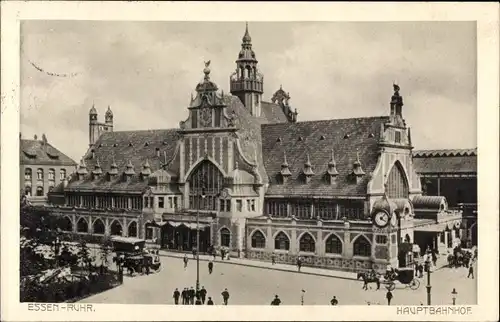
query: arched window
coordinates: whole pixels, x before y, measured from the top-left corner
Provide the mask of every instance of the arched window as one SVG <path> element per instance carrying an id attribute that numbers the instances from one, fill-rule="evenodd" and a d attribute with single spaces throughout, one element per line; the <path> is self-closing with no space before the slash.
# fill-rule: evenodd
<path id="1" fill-rule="evenodd" d="M 282 250 L 289 250 L 290 245 L 290 241 L 287 235 L 283 232 L 280 232 L 276 235 L 275 240 L 275 249 Z"/>
<path id="2" fill-rule="evenodd" d="M 116 219 L 111 225 L 111 230 L 110 228 L 111 235 L 118 236 L 122 236 L 123 231 L 122 226 Z"/>
<path id="3" fill-rule="evenodd" d="M 32 194 L 32 189 L 31 185 L 27 185 L 26 187 L 25 185 L 25 195 L 27 196 L 31 196 Z"/>
<path id="4" fill-rule="evenodd" d="M 88 233 L 88 225 L 87 221 L 83 218 L 80 218 L 77 223 L 77 232 L 82 233 Z"/>
<path id="5" fill-rule="evenodd" d="M 105 227 L 103 221 L 100 219 L 98 219 L 94 221 L 93 226 L 93 233 L 96 234 L 105 234 Z"/>
<path id="6" fill-rule="evenodd" d="M 51 169 L 53 168 L 49 169 L 48 174 L 48 180 L 51 181 L 55 181 L 55 169 Z"/>
<path id="7" fill-rule="evenodd" d="M 356 239 L 354 243 L 354 250 L 353 254 L 356 256 L 362 256 L 367 257 L 371 256 L 371 245 L 369 241 L 362 235 L 357 238 Z"/>
<path id="8" fill-rule="evenodd" d="M 60 218 L 58 225 L 61 230 L 64 231 L 70 232 L 72 231 L 73 225 L 71 221 L 68 217 L 64 217 Z"/>
<path id="9" fill-rule="evenodd" d="M 264 235 L 258 230 L 254 232 L 251 237 L 251 242 L 252 248 L 265 248 L 266 243 L 266 239 Z"/>
<path id="10" fill-rule="evenodd" d="M 66 171 L 65 169 L 61 169 L 60 172 L 60 181 L 63 181 L 66 177 Z"/>
<path id="11" fill-rule="evenodd" d="M 43 169 L 39 168 L 38 170 L 37 168 L 37 180 L 43 180 Z"/>
<path id="12" fill-rule="evenodd" d="M 403 169 L 400 163 L 396 162 L 389 173 L 387 181 L 387 189 L 386 193 L 389 198 L 408 198 L 409 192 L 408 183 Z"/>
<path id="13" fill-rule="evenodd" d="M 194 169 L 189 179 L 189 209 L 216 210 L 216 202 L 223 187 L 224 177 L 218 168 L 209 160 L 204 160 Z"/>
<path id="14" fill-rule="evenodd" d="M 32 179 L 32 172 L 31 168 L 26 168 L 25 171 L 25 181 L 31 181 Z"/>
<path id="15" fill-rule="evenodd" d="M 313 238 L 309 233 L 304 233 L 306 234 L 303 234 L 299 241 L 299 250 L 303 252 L 315 252 L 315 242 Z"/>
<path id="16" fill-rule="evenodd" d="M 331 234 L 326 241 L 325 246 L 325 251 L 326 253 L 335 254 L 342 254 L 342 243 L 338 236 L 334 235 L 336 234 Z"/>
<path id="17" fill-rule="evenodd" d="M 411 242 L 410 236 L 407 234 L 405 236 L 404 242 L 409 243 Z"/>
<path id="18" fill-rule="evenodd" d="M 42 196 L 44 195 L 43 191 L 43 187 L 39 186 L 38 186 L 36 190 L 36 195 L 38 196 Z"/>
<path id="19" fill-rule="evenodd" d="M 137 237 L 137 222 L 134 221 L 130 223 L 128 227 L 128 236 L 131 237 Z"/>
<path id="20" fill-rule="evenodd" d="M 228 247 L 230 247 L 230 232 L 227 228 L 223 228 L 220 230 L 220 234 L 221 246 Z"/>

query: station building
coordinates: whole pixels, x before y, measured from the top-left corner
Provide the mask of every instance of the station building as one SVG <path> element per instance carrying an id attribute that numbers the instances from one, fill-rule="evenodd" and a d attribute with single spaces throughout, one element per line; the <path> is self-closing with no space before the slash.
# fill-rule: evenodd
<path id="1" fill-rule="evenodd" d="M 200 230 L 200 249 L 205 252 L 210 246 L 227 248 L 232 255 L 257 260 L 270 260 L 272 252 L 276 254 L 278 262 L 294 264 L 299 255 L 304 259 L 304 265 L 351 271 L 371 269 L 384 270 L 387 265 L 404 266 L 410 263 L 411 245 L 418 240 L 421 249 L 446 247 L 452 233 L 452 239 L 457 236 L 462 213 L 449 210 L 446 199 L 441 196 L 423 196 L 420 179 L 413 166 L 411 133 L 403 117 L 403 99 L 398 85 L 394 85 L 392 96 L 388 95 L 388 116 L 298 122 L 298 111 L 290 106 L 290 95 L 280 87 L 266 102 L 263 89 L 264 77 L 260 70 L 247 25 L 236 61 L 236 71 L 229 77 L 230 94 L 225 94 L 210 78 L 210 62 L 205 63 L 203 80 L 196 85 L 196 94 L 188 102 L 186 119 L 175 129 L 132 131 L 114 131 L 111 126 L 96 137 L 93 126 L 97 119 L 97 111 L 93 108 L 90 113 L 90 147 L 72 177 L 61 184 L 52 194 L 54 202 L 49 211 L 62 217 L 62 229 L 72 234 L 97 238 L 112 235 L 140 237 L 170 250 L 189 251 L 196 245 L 196 231 Z M 112 111 L 108 109 L 108 121 L 103 124 L 112 124 Z"/>

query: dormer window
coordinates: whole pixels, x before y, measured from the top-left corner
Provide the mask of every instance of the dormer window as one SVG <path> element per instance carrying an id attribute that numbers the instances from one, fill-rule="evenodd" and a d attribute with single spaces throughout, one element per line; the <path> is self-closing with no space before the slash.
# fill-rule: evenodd
<path id="1" fill-rule="evenodd" d="M 332 153 L 331 158 L 328 164 L 327 174 L 327 178 L 328 178 L 330 184 L 334 184 L 338 175 L 338 172 L 336 168 L 336 162 L 334 156 L 334 151 L 332 148 Z"/>
<path id="2" fill-rule="evenodd" d="M 304 168 L 303 173 L 305 177 L 305 183 L 309 183 L 314 173 L 312 169 L 312 165 L 310 160 L 309 153 L 307 153 L 307 159 L 304 165 Z"/>
<path id="3" fill-rule="evenodd" d="M 355 177 L 356 183 L 359 183 L 361 179 L 365 174 L 366 173 L 362 170 L 362 166 L 359 157 L 359 152 L 357 152 L 357 158 L 353 165 L 352 175 Z"/>
<path id="4" fill-rule="evenodd" d="M 282 183 L 286 183 L 291 175 L 291 174 L 288 163 L 286 157 L 286 151 L 284 154 L 284 161 L 281 166 L 280 177 L 281 175 Z"/>

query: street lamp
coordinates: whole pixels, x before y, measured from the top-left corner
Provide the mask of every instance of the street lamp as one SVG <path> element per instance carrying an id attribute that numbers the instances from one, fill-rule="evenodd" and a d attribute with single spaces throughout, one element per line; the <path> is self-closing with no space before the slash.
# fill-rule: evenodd
<path id="1" fill-rule="evenodd" d="M 196 239 L 197 237 L 196 246 L 196 255 L 197 253 L 196 262 L 196 270 L 197 274 L 196 281 L 196 294 L 198 297 L 199 291 L 199 264 L 199 256 L 200 250 L 199 246 L 200 242 L 199 239 L 200 231 L 199 222 L 200 206 L 198 205 L 196 220 L 197 220 L 197 227 L 196 225 L 197 234 Z M 206 197 L 204 188 L 202 188 L 201 198 L 204 202 L 205 197 Z"/>
<path id="2" fill-rule="evenodd" d="M 57 268 L 59 265 L 58 257 L 61 243 L 61 242 L 59 238 L 60 237 L 56 237 L 56 238 L 53 243 L 54 247 L 55 260 L 56 262 Z"/>
<path id="3" fill-rule="evenodd" d="M 455 305 L 456 305 L 456 297 L 458 293 L 454 287 L 451 293 L 452 295 L 452 304 Z"/>
<path id="4" fill-rule="evenodd" d="M 301 297 L 301 305 L 304 305 L 304 296 L 306 291 L 302 289 L 301 292 L 302 292 Z"/>
<path id="5" fill-rule="evenodd" d="M 431 266 L 430 267 L 431 262 L 430 258 L 430 254 L 431 252 L 429 248 L 426 253 L 427 254 L 425 263 L 427 272 L 427 286 L 426 284 L 427 292 L 427 305 L 431 306 L 431 287 L 432 289 L 430 278 L 431 274 L 430 270 Z"/>

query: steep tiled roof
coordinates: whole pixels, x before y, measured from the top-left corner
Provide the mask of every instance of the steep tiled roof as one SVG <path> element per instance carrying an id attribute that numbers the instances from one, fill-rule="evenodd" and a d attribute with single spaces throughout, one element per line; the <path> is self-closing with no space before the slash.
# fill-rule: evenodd
<path id="1" fill-rule="evenodd" d="M 266 119 L 268 123 L 283 123 L 288 122 L 286 115 L 283 112 L 282 108 L 277 104 L 269 102 L 266 102 L 262 101 L 261 104 L 261 108 L 262 116 Z"/>
<path id="2" fill-rule="evenodd" d="M 262 140 L 264 163 L 270 182 L 267 195 L 312 195 L 335 196 L 365 196 L 370 174 L 374 169 L 378 160 L 379 146 L 378 146 L 381 124 L 389 122 L 389 117 L 369 117 L 365 118 L 357 118 L 262 125 Z M 337 182 L 331 185 L 325 178 L 325 174 L 332 156 L 332 148 L 334 151 L 336 166 L 338 173 Z M 285 184 L 280 183 L 279 176 L 285 153 L 291 175 Z M 307 159 L 308 152 L 314 174 L 307 185 L 302 177 L 304 166 Z M 357 151 L 362 170 L 366 173 L 357 184 L 352 176 L 353 166 L 357 159 Z"/>
<path id="3" fill-rule="evenodd" d="M 78 190 L 133 191 L 139 192 L 147 186 L 147 183 L 141 180 L 140 175 L 144 164 L 147 160 L 153 172 L 159 169 L 165 160 L 165 151 L 167 156 L 166 161 L 168 162 L 174 157 L 178 136 L 177 129 L 168 129 L 164 130 L 125 131 L 113 132 L 107 132 L 103 133 L 95 144 L 88 152 L 84 158 L 89 173 L 82 182 L 75 179 L 68 185 L 68 190 Z M 130 162 L 133 165 L 135 174 L 128 183 L 124 181 L 122 175 L 126 169 L 126 165 Z M 95 168 L 98 159 L 103 174 L 99 180 L 92 180 L 91 173 Z M 115 179 L 109 181 L 107 177 L 107 173 L 111 168 L 113 162 L 117 164 L 118 174 Z M 92 157 L 92 149 L 95 153 Z M 160 156 L 158 156 L 157 148 Z"/>
<path id="4" fill-rule="evenodd" d="M 413 154 L 413 163 L 417 173 L 423 174 L 427 174 L 434 173 L 432 174 L 446 173 L 450 174 L 457 173 L 455 174 L 464 173 L 477 173 L 477 149 L 465 149 L 463 150 L 437 150 L 415 151 Z"/>
<path id="5" fill-rule="evenodd" d="M 50 143 L 46 142 L 45 143 L 41 140 L 30 140 L 20 139 L 20 163 L 28 165 L 54 165 L 75 166 L 76 162 L 54 147 Z"/>
<path id="6" fill-rule="evenodd" d="M 419 150 L 413 151 L 413 156 L 416 157 L 442 157 L 465 156 L 477 156 L 477 149 L 442 149 L 440 150 Z"/>
<path id="7" fill-rule="evenodd" d="M 227 95 L 225 99 L 227 106 L 227 114 L 235 117 L 235 124 L 239 129 L 237 133 L 240 140 L 242 151 L 245 157 L 252 162 L 254 162 L 257 156 L 257 169 L 264 182 L 267 182 L 267 177 L 262 154 L 258 152 L 262 150 L 261 125 L 263 123 L 267 123 L 266 119 L 253 117 L 245 106 L 241 102 L 239 98 L 235 96 Z M 244 170 L 251 170 L 249 169 L 241 168 Z"/>

